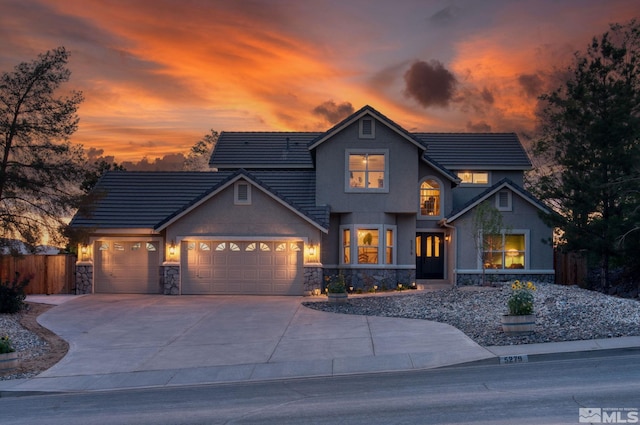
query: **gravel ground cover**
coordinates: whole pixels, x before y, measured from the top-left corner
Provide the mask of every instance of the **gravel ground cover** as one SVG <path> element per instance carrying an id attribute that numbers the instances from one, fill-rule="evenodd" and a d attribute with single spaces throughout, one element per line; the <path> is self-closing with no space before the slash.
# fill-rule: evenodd
<path id="1" fill-rule="evenodd" d="M 306 307 L 329 312 L 429 320 L 449 324 L 459 329 L 480 345 L 487 346 L 569 341 L 630 336 L 640 336 L 640 304 L 639 300 L 617 298 L 577 287 L 548 284 L 538 284 L 535 293 L 536 332 L 530 335 L 510 336 L 501 331 L 501 315 L 506 313 L 507 300 L 511 292 L 510 284 L 496 287 L 465 287 L 425 292 L 406 291 L 401 295 L 351 296 L 346 304 L 333 304 L 323 301 L 304 302 Z"/>

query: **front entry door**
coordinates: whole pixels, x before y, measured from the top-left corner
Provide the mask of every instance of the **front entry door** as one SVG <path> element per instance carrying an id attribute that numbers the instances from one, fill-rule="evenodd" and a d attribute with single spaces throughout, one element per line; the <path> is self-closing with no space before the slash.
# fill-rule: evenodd
<path id="1" fill-rule="evenodd" d="M 431 233 L 421 232 L 416 234 L 416 279 L 444 279 L 444 233 Z"/>

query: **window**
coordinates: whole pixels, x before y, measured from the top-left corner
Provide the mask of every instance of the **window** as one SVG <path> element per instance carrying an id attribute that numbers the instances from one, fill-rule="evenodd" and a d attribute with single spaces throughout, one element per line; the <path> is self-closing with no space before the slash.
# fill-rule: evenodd
<path id="1" fill-rule="evenodd" d="M 359 138 L 375 138 L 375 122 L 373 118 L 362 118 L 359 122 Z"/>
<path id="2" fill-rule="evenodd" d="M 378 264 L 379 234 L 377 229 L 358 229 L 357 234 L 358 264 Z"/>
<path id="3" fill-rule="evenodd" d="M 512 211 L 512 195 L 511 191 L 507 190 L 502 190 L 497 193 L 496 198 L 496 208 L 500 211 Z"/>
<path id="4" fill-rule="evenodd" d="M 388 176 L 387 151 L 381 150 L 382 151 L 360 152 L 347 151 L 347 191 L 359 192 L 366 191 L 388 191 L 388 183 L 387 185 Z"/>
<path id="5" fill-rule="evenodd" d="M 395 240 L 394 236 L 395 226 L 373 226 L 346 226 L 342 228 L 341 238 L 342 254 L 342 260 L 343 264 L 375 265 L 382 264 L 395 264 Z"/>
<path id="6" fill-rule="evenodd" d="M 475 172 L 467 171 L 457 172 L 457 176 L 461 179 L 461 184 L 470 185 L 481 185 L 485 186 L 489 185 L 489 173 L 484 171 L 473 171 Z"/>
<path id="7" fill-rule="evenodd" d="M 245 182 L 237 182 L 234 186 L 234 205 L 251 205 L 251 192 L 249 183 Z"/>
<path id="8" fill-rule="evenodd" d="M 441 215 L 441 198 L 440 185 L 435 179 L 427 179 L 420 184 L 420 214 L 423 216 L 429 216 L 436 217 Z"/>
<path id="9" fill-rule="evenodd" d="M 526 266 L 526 234 L 494 234 L 484 235 L 484 248 L 483 256 L 484 268 L 489 269 L 524 269 Z"/>
<path id="10" fill-rule="evenodd" d="M 350 241 L 351 239 L 350 237 L 351 233 L 350 229 L 344 229 L 343 232 L 343 263 L 348 264 L 351 262 L 350 257 L 351 259 L 350 250 L 351 245 Z"/>

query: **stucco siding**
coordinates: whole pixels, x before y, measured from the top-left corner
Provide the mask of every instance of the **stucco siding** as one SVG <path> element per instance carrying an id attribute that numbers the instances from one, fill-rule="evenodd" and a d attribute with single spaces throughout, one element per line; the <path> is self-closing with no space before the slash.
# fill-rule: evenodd
<path id="1" fill-rule="evenodd" d="M 418 196 L 415 186 L 418 179 L 418 148 L 381 123 L 376 121 L 375 139 L 358 139 L 358 123 L 357 121 L 316 148 L 316 167 L 317 171 L 316 188 L 316 201 L 318 205 L 329 204 L 333 212 L 361 212 L 370 211 L 393 212 L 415 212 Z M 346 153 L 348 149 L 365 150 L 388 150 L 388 191 L 373 193 L 355 193 L 345 191 L 346 165 Z"/>
<path id="2" fill-rule="evenodd" d="M 193 235 L 222 236 L 250 236 L 254 237 L 267 236 L 304 237 L 320 241 L 320 231 L 294 212 L 284 206 L 256 187 L 251 186 L 251 205 L 234 205 L 234 188 L 230 186 L 172 224 L 167 229 L 167 240 L 174 240 L 180 237 Z"/>

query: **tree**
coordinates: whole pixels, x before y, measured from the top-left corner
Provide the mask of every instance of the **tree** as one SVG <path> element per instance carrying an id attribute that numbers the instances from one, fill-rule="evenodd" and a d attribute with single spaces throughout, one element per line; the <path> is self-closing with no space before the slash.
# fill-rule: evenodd
<path id="1" fill-rule="evenodd" d="M 486 286 L 486 269 L 488 264 L 491 264 L 491 253 L 495 251 L 502 251 L 502 234 L 505 230 L 502 215 L 492 203 L 488 201 L 484 201 L 475 207 L 472 220 L 472 235 L 477 253 L 482 269 L 482 284 Z"/>
<path id="2" fill-rule="evenodd" d="M 541 97 L 545 105 L 540 115 L 542 125 L 540 138 L 534 143 L 534 154 L 547 165 L 537 183 L 532 189 L 543 200 L 553 205 L 559 214 L 547 216 L 549 223 L 560 228 L 563 233 L 562 245 L 570 250 L 584 250 L 599 261 L 602 288 L 606 290 L 610 281 L 609 272 L 612 265 L 618 265 L 625 256 L 623 251 L 631 249 L 637 253 L 638 246 L 622 246 L 619 242 L 638 222 L 640 196 L 638 188 L 640 148 L 640 25 L 634 20 L 626 25 L 615 24 L 599 38 L 594 37 L 586 52 L 575 54 L 574 63 L 569 69 L 569 78 L 561 87 Z"/>
<path id="3" fill-rule="evenodd" d="M 209 162 L 210 156 L 219 137 L 219 133 L 211 129 L 209 134 L 206 135 L 192 146 L 189 153 L 186 158 L 185 162 L 184 169 L 190 171 L 206 171 L 210 169 L 208 164 Z"/>
<path id="4" fill-rule="evenodd" d="M 0 77 L 0 130 L 2 134 L 0 141 L 0 237 L 21 240 L 33 245 L 41 241 L 46 234 L 54 242 L 59 242 L 60 228 L 65 225 L 64 218 L 70 216 L 79 199 L 80 191 L 78 186 L 84 175 L 82 166 L 84 154 L 82 148 L 71 144 L 68 139 L 76 131 L 79 119 L 76 112 L 83 99 L 81 92 L 71 91 L 65 96 L 56 96 L 55 91 L 71 77 L 67 66 L 68 54 L 63 46 L 37 56 L 36 60 L 19 64 L 11 73 L 4 72 Z"/>

